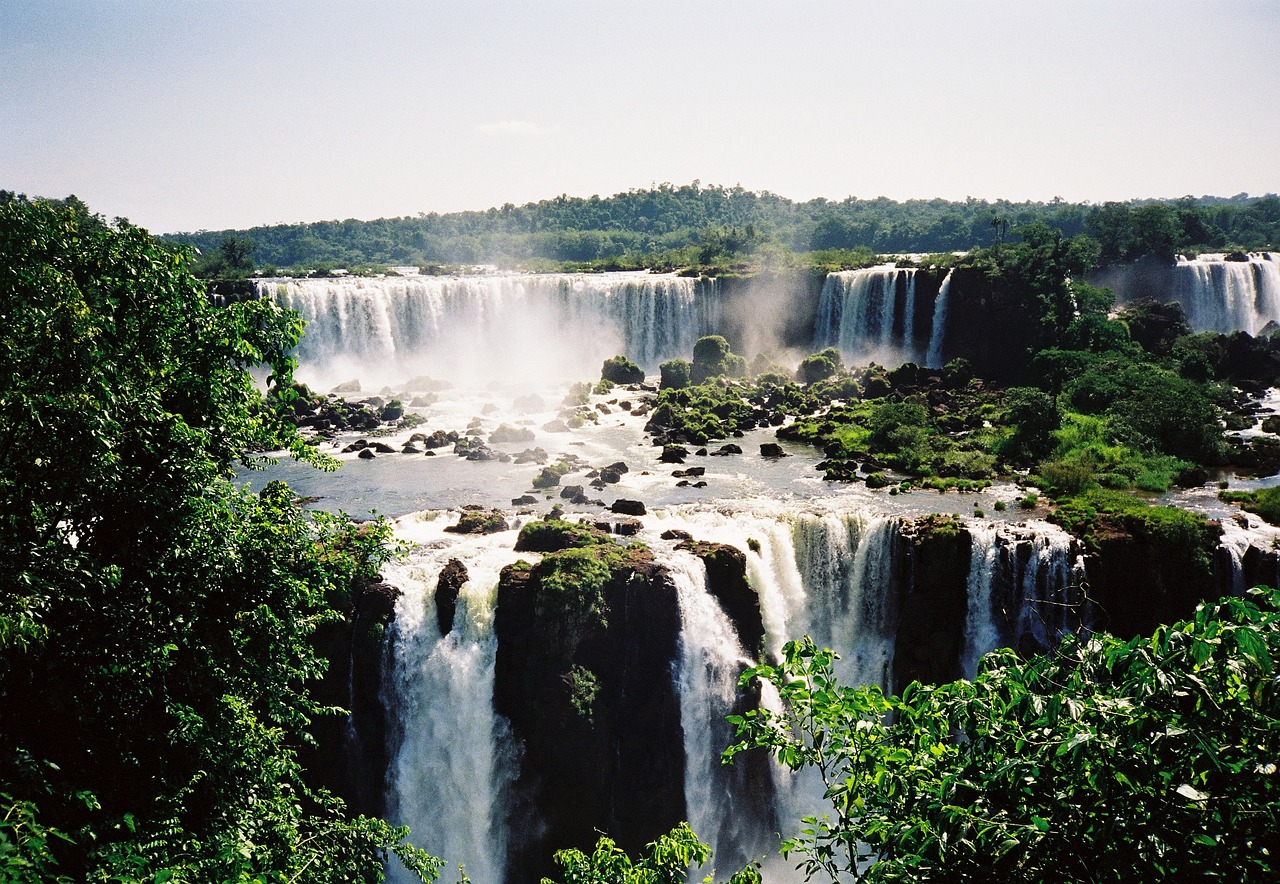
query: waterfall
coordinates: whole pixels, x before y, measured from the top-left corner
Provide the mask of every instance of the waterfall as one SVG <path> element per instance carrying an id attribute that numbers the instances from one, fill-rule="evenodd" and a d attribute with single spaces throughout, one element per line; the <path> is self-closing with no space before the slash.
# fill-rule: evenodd
<path id="1" fill-rule="evenodd" d="M 1224 332 L 1243 331 L 1256 335 L 1269 322 L 1280 322 L 1280 253 L 1257 253 L 1249 255 L 1246 261 L 1225 260 L 1223 255 L 1202 255 L 1194 259 L 1179 258 L 1174 270 L 1174 299 L 1182 305 L 1192 330 L 1198 332 Z"/>
<path id="2" fill-rule="evenodd" d="M 464 277 L 411 277 L 269 280 L 257 283 L 257 294 L 299 312 L 308 325 L 297 353 L 303 378 L 316 377 L 335 382 L 355 375 L 368 383 L 398 385 L 414 375 L 435 373 L 456 380 L 562 380 L 596 376 L 604 359 L 621 353 L 652 372 L 662 360 L 690 354 L 695 340 L 720 325 L 717 282 L 638 272 L 595 274 L 519 274 Z"/>
<path id="3" fill-rule="evenodd" d="M 923 355 L 917 346 L 916 313 L 917 269 L 888 265 L 852 271 L 835 272 L 827 276 L 821 293 L 815 322 L 814 350 L 834 346 L 848 359 L 858 362 L 877 361 L 891 366 L 907 361 L 920 361 Z M 941 334 L 936 304 L 930 346 Z"/>
<path id="4" fill-rule="evenodd" d="M 948 271 L 941 284 L 939 292 L 935 301 L 931 327 L 931 333 L 925 363 L 930 368 L 943 368 L 942 357 L 942 351 L 947 315 L 947 308 L 952 277 L 952 271 Z"/>
<path id="5" fill-rule="evenodd" d="M 992 595 L 993 577 L 998 558 L 997 531 L 995 526 L 972 524 L 968 527 L 971 538 L 971 560 L 967 583 L 967 605 L 964 644 L 961 661 L 961 670 L 965 678 L 974 678 L 980 657 L 999 646 L 1000 636 Z"/>
<path id="6" fill-rule="evenodd" d="M 494 713 L 492 704 L 496 645 L 492 625 L 499 565 L 510 556 L 511 534 L 506 533 L 498 540 L 472 541 L 467 549 L 451 548 L 447 552 L 464 558 L 472 577 L 459 594 L 453 628 L 446 637 L 440 634 L 433 590 L 444 562 L 418 559 L 387 570 L 387 579 L 401 590 L 389 644 L 390 675 L 384 699 L 393 719 L 387 801 L 390 820 L 412 828 L 414 842 L 455 865 L 462 863 L 475 884 L 501 884 L 505 880 L 506 832 L 503 796 L 514 775 L 514 754 L 505 725 Z M 392 881 L 412 880 L 397 864 L 391 863 Z"/>
<path id="7" fill-rule="evenodd" d="M 677 590 L 682 623 L 678 683 L 685 754 L 685 797 L 690 826 L 714 850 L 714 861 L 723 869 L 736 868 L 772 850 L 767 838 L 772 831 L 773 820 L 770 795 L 752 795 L 751 773 L 744 761 L 728 767 L 720 762 L 721 753 L 733 740 L 733 729 L 725 720 L 726 716 L 741 711 L 738 680 L 742 672 L 753 664 L 741 645 L 732 623 L 707 589 L 705 568 L 700 560 L 688 553 L 674 553 L 668 564 Z"/>
<path id="8" fill-rule="evenodd" d="M 798 619 L 805 624 L 802 631 L 810 634 L 818 645 L 830 647 L 841 655 L 836 672 L 845 685 L 878 685 L 888 691 L 892 684 L 893 635 L 896 629 L 897 575 L 893 553 L 900 526 L 896 518 L 847 512 L 823 517 L 801 516 L 794 526 L 797 564 L 806 593 L 806 609 Z"/>

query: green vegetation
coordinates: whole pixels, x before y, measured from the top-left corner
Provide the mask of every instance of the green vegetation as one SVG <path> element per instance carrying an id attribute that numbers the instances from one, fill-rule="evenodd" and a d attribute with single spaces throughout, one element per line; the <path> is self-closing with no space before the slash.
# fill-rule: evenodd
<path id="1" fill-rule="evenodd" d="M 1280 487 L 1270 487 L 1254 491 L 1238 492 L 1221 491 L 1218 496 L 1226 502 L 1237 503 L 1241 508 L 1259 515 L 1270 524 L 1280 526 Z"/>
<path id="2" fill-rule="evenodd" d="M 605 360 L 602 366 L 601 380 L 622 385 L 643 383 L 645 377 L 644 372 L 639 366 L 624 356 L 619 355 Z"/>
<path id="3" fill-rule="evenodd" d="M 774 194 L 693 183 L 679 186 L 669 184 L 602 197 L 560 197 L 520 206 L 508 204 L 490 210 L 363 221 L 347 220 L 174 235 L 173 239 L 214 256 L 227 241 L 249 241 L 259 267 L 271 274 L 278 268 L 321 271 L 415 265 L 429 272 L 449 272 L 482 262 L 540 270 L 592 271 L 647 268 L 662 270 L 693 268 L 716 274 L 742 272 L 761 266 L 803 266 L 825 271 L 868 266 L 877 254 L 946 253 L 1002 244 L 1003 232 L 1040 222 L 1067 238 L 1087 233 L 1096 239 L 1105 262 L 1180 251 L 1273 248 L 1280 244 L 1280 199 L 1274 196 L 1082 205 L 1056 200 L 1046 203 L 884 199 L 794 202 Z"/>
<path id="4" fill-rule="evenodd" d="M 387 557 L 388 525 L 304 512 L 287 488 L 274 482 L 256 496 L 230 484 L 233 466 L 258 462 L 253 452 L 283 448 L 314 458 L 297 433 L 284 398 L 260 396 L 245 367 L 267 365 L 277 386 L 288 388 L 300 321 L 263 300 L 213 309 L 204 287 L 187 272 L 189 258 L 123 222 L 108 225 L 77 202 L 36 202 L 0 197 L 0 567 L 0 879 L 7 881 L 379 881 L 388 849 L 425 880 L 435 878 L 438 862 L 404 842 L 406 831 L 350 814 L 339 799 L 308 784 L 297 757 L 316 717 L 334 713 L 314 702 L 307 689 L 327 667 L 311 642 L 319 625 L 338 623 Z"/>
<path id="5" fill-rule="evenodd" d="M 710 847 L 699 840 L 687 823 L 683 823 L 647 846 L 647 854 L 635 861 L 607 837 L 601 837 L 590 856 L 578 850 L 564 850 L 556 853 L 554 861 L 564 869 L 562 884 L 686 884 L 691 867 L 696 869 L 711 859 Z M 731 877 L 726 884 L 760 884 L 761 879 L 756 866 L 750 866 Z M 549 879 L 544 879 L 543 884 L 557 884 Z"/>
<path id="6" fill-rule="evenodd" d="M 1200 607 L 1191 619 L 1126 642 L 1104 633 L 1068 637 L 1053 655 L 1021 661 L 1008 649 L 987 655 L 976 678 L 934 687 L 913 683 L 897 697 L 836 682 L 831 651 L 817 649 L 810 640 L 788 643 L 781 665 L 756 667 L 743 677 L 773 684 L 786 711 L 755 710 L 733 718 L 741 741 L 726 750 L 727 759 L 752 747 L 765 747 L 790 769 L 815 768 L 826 786 L 830 813 L 804 820 L 802 833 L 782 846 L 808 875 L 834 881 L 1096 881 L 1275 880 L 1280 819 L 1280 730 L 1275 727 L 1280 708 L 1274 661 L 1280 658 L 1280 591 L 1254 589 L 1248 597 Z"/>

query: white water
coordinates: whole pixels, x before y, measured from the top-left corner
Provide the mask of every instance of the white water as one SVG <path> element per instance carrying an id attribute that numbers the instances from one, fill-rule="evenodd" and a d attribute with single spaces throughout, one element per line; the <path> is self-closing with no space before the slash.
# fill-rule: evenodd
<path id="1" fill-rule="evenodd" d="M 673 553 L 667 563 L 677 590 L 681 617 L 678 683 L 685 754 L 685 795 L 688 819 L 695 832 L 712 847 L 715 860 L 724 868 L 749 860 L 766 847 L 762 840 L 767 833 L 750 830 L 754 815 L 741 806 L 737 771 L 720 763 L 720 755 L 732 739 L 732 730 L 724 720 L 731 713 L 738 694 L 738 677 L 753 663 L 742 647 L 732 623 L 707 588 L 705 567 L 692 553 Z"/>
<path id="2" fill-rule="evenodd" d="M 308 331 L 298 349 L 300 379 L 325 388 L 354 377 L 368 390 L 384 385 L 399 386 L 415 375 L 446 377 L 455 382 L 524 381 L 533 387 L 560 380 L 598 378 L 602 360 L 621 353 L 652 372 L 662 360 L 690 354 L 695 340 L 719 326 L 719 300 L 716 282 L 639 272 L 598 274 L 520 274 L 447 277 L 268 280 L 257 283 L 257 294 L 295 310 L 308 322 Z"/>
<path id="3" fill-rule="evenodd" d="M 445 546 L 444 525 L 454 519 L 432 519 L 425 514 L 398 520 L 397 534 L 422 544 L 406 563 L 386 569 L 385 579 L 401 590 L 390 640 L 390 669 L 384 699 L 394 716 L 388 789 L 388 815 L 393 824 L 410 826 L 416 843 L 456 867 L 462 863 L 476 884 L 498 884 L 503 881 L 507 839 L 503 796 L 514 777 L 515 759 L 507 727 L 492 711 L 496 643 L 492 629 L 499 569 L 513 559 L 514 533 L 464 538 Z M 448 558 L 458 558 L 467 566 L 469 579 L 459 595 L 453 628 L 447 636 L 440 636 L 434 594 L 440 572 Z M 389 870 L 393 881 L 415 880 L 394 863 Z"/>
<path id="4" fill-rule="evenodd" d="M 888 365 L 896 365 L 906 361 L 920 361 L 922 355 L 916 346 L 914 317 L 916 290 L 915 269 L 887 266 L 832 273 L 827 276 L 820 297 L 815 323 L 814 350 L 835 345 L 849 362 L 864 363 L 872 360 Z M 902 314 L 898 316 L 898 298 L 899 280 L 903 282 Z"/>
<path id="5" fill-rule="evenodd" d="M 931 333 L 925 361 L 926 366 L 932 368 L 943 368 L 942 357 L 942 350 L 947 317 L 947 309 L 952 277 L 952 272 L 948 271 L 941 284 L 935 303 L 931 326 Z"/>
<path id="6" fill-rule="evenodd" d="M 971 524 L 969 528 L 971 539 L 971 562 L 967 582 L 968 594 L 964 645 L 961 661 L 961 670 L 965 678 L 973 678 L 977 671 L 978 663 L 982 656 L 999 646 L 1000 636 L 992 590 L 998 551 L 996 540 L 997 532 L 995 526 Z"/>
<path id="7" fill-rule="evenodd" d="M 1174 269 L 1174 299 L 1182 305 L 1192 330 L 1198 332 L 1225 332 L 1242 331 L 1255 335 L 1269 322 L 1280 322 L 1280 253 L 1251 254 L 1248 261 L 1225 261 L 1222 255 L 1202 255 L 1190 260 L 1180 257 Z"/>

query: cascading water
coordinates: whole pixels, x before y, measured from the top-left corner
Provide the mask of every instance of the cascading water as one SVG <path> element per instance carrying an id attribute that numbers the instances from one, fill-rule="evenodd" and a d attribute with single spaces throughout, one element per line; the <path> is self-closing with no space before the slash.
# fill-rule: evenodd
<path id="1" fill-rule="evenodd" d="M 505 879 L 506 831 L 502 798 L 514 775 L 514 751 L 504 722 L 494 714 L 492 702 L 496 645 L 492 628 L 499 568 L 510 560 L 511 534 L 506 533 L 447 547 L 448 557 L 458 557 L 468 567 L 469 577 L 458 598 L 452 629 L 442 637 L 434 594 L 445 556 L 419 553 L 407 564 L 387 569 L 386 578 L 401 590 L 389 646 L 390 673 L 385 700 L 393 721 L 388 778 L 388 818 L 413 829 L 415 842 L 455 866 L 462 864 L 476 884 L 500 884 Z M 433 535 L 440 526 L 420 523 L 401 531 L 402 535 Z M 413 880 L 392 863 L 391 880 Z"/>
<path id="2" fill-rule="evenodd" d="M 943 364 L 942 350 L 947 318 L 947 312 L 952 276 L 952 271 L 948 271 L 941 284 L 934 306 L 931 327 L 931 332 L 925 362 L 926 366 L 932 368 L 941 368 Z"/>
<path id="3" fill-rule="evenodd" d="M 744 765 L 724 766 L 720 760 L 721 752 L 733 741 L 733 728 L 724 720 L 739 709 L 739 675 L 754 663 L 745 653 L 732 623 L 707 588 L 705 566 L 689 553 L 674 553 L 667 563 L 677 590 L 682 623 L 678 682 L 685 753 L 685 798 L 690 825 L 712 847 L 719 868 L 736 868 L 772 850 L 767 836 L 774 830 L 769 795 L 746 795 L 753 783 Z"/>
<path id="4" fill-rule="evenodd" d="M 915 329 L 916 269 L 890 266 L 832 273 L 827 276 L 820 297 L 815 325 L 814 349 L 836 346 L 847 358 L 862 362 L 873 360 L 888 364 L 919 360 Z"/>
<path id="5" fill-rule="evenodd" d="M 1250 254 L 1245 261 L 1225 260 L 1223 255 L 1202 255 L 1194 259 L 1179 258 L 1174 270 L 1174 291 L 1171 297 L 1182 305 L 1192 330 L 1198 332 L 1226 332 L 1241 331 L 1256 335 L 1268 322 L 1280 322 L 1280 253 Z"/>
<path id="6" fill-rule="evenodd" d="M 998 557 L 997 532 L 993 525 L 969 525 L 971 540 L 971 562 L 967 582 L 967 604 L 964 646 L 961 659 L 961 670 L 965 678 L 971 678 L 976 674 L 978 663 L 982 656 L 999 645 L 1000 635 L 992 595 L 993 576 Z"/>
<path id="7" fill-rule="evenodd" d="M 716 281 L 640 273 L 491 275 L 452 277 L 267 280 L 257 283 L 257 294 L 299 312 L 309 325 L 298 350 L 303 379 L 318 377 L 321 383 L 357 376 L 367 384 L 399 384 L 416 374 L 435 374 L 455 380 L 506 381 L 516 378 L 539 382 L 598 376 L 602 360 L 621 353 L 651 371 L 664 359 L 690 355 L 695 339 L 719 327 L 719 301 Z"/>

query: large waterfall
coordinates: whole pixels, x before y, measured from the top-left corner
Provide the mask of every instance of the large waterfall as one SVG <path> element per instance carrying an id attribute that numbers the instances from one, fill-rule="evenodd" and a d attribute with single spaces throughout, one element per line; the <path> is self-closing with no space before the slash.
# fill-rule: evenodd
<path id="1" fill-rule="evenodd" d="M 1280 323 L 1280 253 L 1261 253 L 1247 256 L 1247 260 L 1226 260 L 1223 255 L 1202 255 L 1194 259 L 1179 258 L 1174 270 L 1174 289 L 1171 298 L 1181 303 L 1191 327 L 1196 332 L 1226 332 L 1242 331 L 1255 335 L 1269 323 Z"/>
<path id="2" fill-rule="evenodd" d="M 598 376 L 602 360 L 621 353 L 651 371 L 663 360 L 690 354 L 695 340 L 719 327 L 719 299 L 716 281 L 639 272 L 595 274 L 499 274 L 462 277 L 407 277 L 275 280 L 258 282 L 258 294 L 299 312 L 309 326 L 298 351 L 304 379 L 323 384 L 358 376 L 366 385 L 401 384 L 413 375 L 432 374 L 462 381 L 577 380 Z"/>
<path id="3" fill-rule="evenodd" d="M 692 506 L 656 511 L 642 534 L 672 575 L 680 611 L 679 658 L 671 676 L 678 694 L 684 742 L 684 798 L 693 828 L 716 849 L 716 866 L 723 871 L 766 856 L 776 845 L 777 829 L 822 809 L 821 794 L 806 777 L 792 778 L 774 768 L 773 786 L 762 789 L 760 774 L 721 765 L 719 755 L 733 736 L 723 717 L 750 699 L 737 686 L 738 675 L 752 662 L 724 611 L 709 590 L 703 562 L 656 536 L 672 527 L 747 551 L 747 579 L 758 596 L 765 627 L 765 655 L 774 657 L 785 640 L 806 633 L 842 654 L 838 674 L 847 684 L 874 684 L 892 690 L 899 624 L 920 614 L 911 601 L 912 558 L 922 554 L 904 518 L 861 511 L 803 511 L 781 506 L 732 511 Z M 438 519 L 407 517 L 398 530 L 416 545 L 409 562 L 386 575 L 402 590 L 392 642 L 387 702 L 394 721 L 388 803 L 394 822 L 412 825 L 417 843 L 465 867 L 476 884 L 504 882 L 504 797 L 520 760 L 507 726 L 493 712 L 495 642 L 492 631 L 494 588 L 501 565 L 515 560 L 512 532 L 445 542 Z M 1003 643 L 1032 649 L 1080 623 L 1076 595 L 1083 579 L 1081 558 L 1069 536 L 1047 523 L 975 525 L 966 528 L 971 539 L 969 572 L 956 575 L 968 593 L 968 611 L 953 627 L 964 639 L 954 665 L 971 673 L 979 656 Z M 469 578 L 459 597 L 452 631 L 441 636 L 433 592 L 444 561 L 454 556 L 466 565 Z"/>
<path id="4" fill-rule="evenodd" d="M 894 366 L 907 361 L 921 363 L 941 352 L 941 336 L 945 319 L 945 300 L 940 292 L 933 310 L 920 310 L 917 304 L 917 269 L 888 265 L 852 271 L 835 272 L 827 276 L 820 296 L 814 330 L 814 350 L 834 346 L 848 359 L 860 363 L 874 361 Z M 917 328 L 917 312 L 927 318 L 932 315 L 931 328 Z"/>

